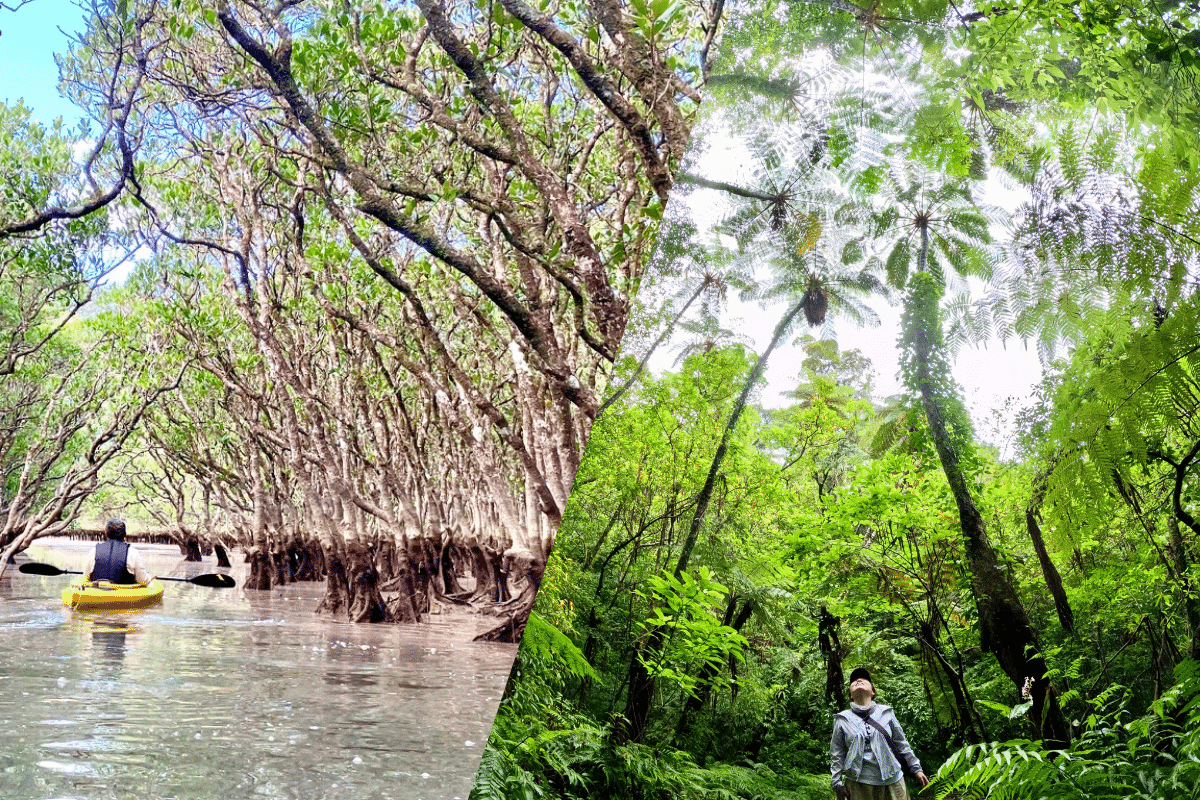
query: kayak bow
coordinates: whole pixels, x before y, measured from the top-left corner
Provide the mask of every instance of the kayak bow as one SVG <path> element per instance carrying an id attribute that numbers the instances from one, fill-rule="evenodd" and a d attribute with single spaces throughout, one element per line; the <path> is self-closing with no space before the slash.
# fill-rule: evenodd
<path id="1" fill-rule="evenodd" d="M 146 607 L 160 601 L 164 591 L 163 585 L 155 578 L 148 586 L 115 584 L 105 581 L 84 585 L 82 579 L 76 579 L 61 593 L 65 606 L 76 609 L 130 609 Z"/>

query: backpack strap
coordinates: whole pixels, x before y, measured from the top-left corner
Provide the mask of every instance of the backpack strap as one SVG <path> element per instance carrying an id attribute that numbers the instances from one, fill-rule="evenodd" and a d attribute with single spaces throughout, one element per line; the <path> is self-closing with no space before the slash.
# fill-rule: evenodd
<path id="1" fill-rule="evenodd" d="M 876 720 L 867 714 L 863 719 L 879 731 L 892 754 L 901 767 L 903 774 L 915 777 L 915 773 L 912 772 L 906 760 L 902 758 L 891 736 L 889 731 Z"/>

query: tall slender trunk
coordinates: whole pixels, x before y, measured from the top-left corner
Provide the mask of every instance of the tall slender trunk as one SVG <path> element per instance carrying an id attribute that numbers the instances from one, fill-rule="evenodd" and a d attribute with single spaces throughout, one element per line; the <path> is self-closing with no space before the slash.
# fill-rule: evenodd
<path id="1" fill-rule="evenodd" d="M 1185 593 L 1185 611 L 1188 622 L 1190 638 L 1189 645 L 1189 658 L 1200 661 L 1200 599 L 1195 594 L 1189 577 L 1190 567 L 1186 546 L 1183 540 L 1178 520 L 1175 516 L 1168 516 L 1167 520 L 1170 537 L 1170 552 L 1175 565 L 1175 570 L 1180 577 L 1181 587 Z"/>
<path id="2" fill-rule="evenodd" d="M 1181 522 L 1200 534 L 1200 527 L 1195 519 L 1183 506 L 1182 493 L 1187 474 L 1200 455 L 1200 440 L 1198 440 L 1183 457 L 1177 461 L 1162 453 L 1155 453 L 1159 458 L 1172 466 L 1175 472 L 1172 494 L 1172 515 L 1168 516 L 1171 555 L 1181 588 L 1186 593 L 1185 608 L 1190 630 L 1189 658 L 1200 660 L 1200 599 L 1196 596 L 1190 575 L 1190 566 L 1187 548 L 1182 537 L 1180 526 Z"/>
<path id="3" fill-rule="evenodd" d="M 949 377 L 939 374 L 934 362 L 942 355 L 941 317 L 939 307 L 940 289 L 935 293 L 926 269 L 930 242 L 928 228 L 921 228 L 921 242 L 909 302 L 905 335 L 913 349 L 918 391 L 933 442 L 958 510 L 965 551 L 971 575 L 971 585 L 978 612 L 982 648 L 996 657 L 1002 669 L 1020 690 L 1028 689 L 1032 703 L 1032 719 L 1039 735 L 1053 745 L 1062 746 L 1070 742 L 1070 730 L 1046 673 L 1046 665 L 1038 650 L 1036 635 L 1010 576 L 1000 565 L 987 533 L 986 524 L 977 506 L 947 425 L 944 389 L 939 393 L 941 380 Z"/>
<path id="4" fill-rule="evenodd" d="M 695 510 L 675 568 L 676 577 L 680 576 L 686 569 L 704 520 L 732 435 L 749 399 L 751 392 L 763 373 L 769 357 L 786 336 L 795 318 L 803 309 L 808 300 L 802 300 L 788 309 L 775 328 L 771 341 L 751 370 L 735 403 L 710 466 L 706 481 L 699 493 Z M 623 738 L 631 742 L 641 742 L 645 734 L 656 679 L 645 668 L 645 662 L 655 659 L 665 642 L 665 628 L 660 626 L 653 629 L 642 646 L 633 651 L 628 674 L 628 694 L 623 714 L 624 722 Z"/>
<path id="5" fill-rule="evenodd" d="M 679 738 L 685 736 L 690 730 L 695 714 L 700 711 L 711 696 L 714 682 L 719 672 L 720 667 L 712 662 L 706 662 L 699 675 L 696 693 L 686 701 L 675 729 L 675 736 Z M 723 620 L 723 624 L 739 632 L 751 616 L 753 609 L 752 601 L 748 599 L 742 604 L 741 609 L 737 610 L 739 598 L 735 593 L 731 593 Z"/>
<path id="6" fill-rule="evenodd" d="M 790 307 L 776 327 L 771 341 L 752 369 L 733 408 L 722 435 L 722 439 L 715 453 L 704 485 L 697 499 L 697 505 L 675 571 L 676 578 L 685 570 L 704 520 L 730 440 L 744 410 L 755 385 L 761 377 L 770 356 L 785 337 L 795 318 L 803 309 L 808 298 Z"/>
<path id="7" fill-rule="evenodd" d="M 1045 582 L 1053 598 L 1057 615 L 1064 630 L 1069 634 L 1074 634 L 1074 616 L 1066 595 L 1060 574 L 1050 557 L 1043 538 L 1040 526 L 1040 509 L 1047 490 L 1048 471 L 1039 475 L 1035 481 L 1033 497 L 1025 513 L 1028 533 L 1038 558 Z"/>
<path id="8" fill-rule="evenodd" d="M 631 377 L 611 394 L 600 406 L 596 414 L 596 420 L 630 389 L 645 369 L 652 355 L 673 330 L 696 299 L 707 289 L 715 283 L 715 279 L 710 276 L 705 276 L 697 288 L 660 334 L 641 360 Z"/>
<path id="9" fill-rule="evenodd" d="M 248 467 L 251 471 L 252 483 L 252 514 L 250 536 L 252 544 L 249 554 L 251 567 L 245 585 L 246 589 L 269 590 L 274 584 L 274 571 L 270 555 L 270 545 L 266 522 L 265 501 L 265 490 L 259 453 L 255 444 L 248 461 Z"/>

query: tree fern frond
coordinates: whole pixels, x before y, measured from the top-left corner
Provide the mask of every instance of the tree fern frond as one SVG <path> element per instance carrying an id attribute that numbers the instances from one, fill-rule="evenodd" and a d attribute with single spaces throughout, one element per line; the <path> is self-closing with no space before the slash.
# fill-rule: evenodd
<path id="1" fill-rule="evenodd" d="M 566 636 L 540 617 L 536 612 L 530 612 L 524 635 L 521 642 L 521 656 L 546 664 L 556 664 L 578 679 L 595 679 L 598 675 L 577 646 Z"/>
<path id="2" fill-rule="evenodd" d="M 1196 784 L 1188 782 L 1196 775 L 1196 736 L 1154 741 L 1155 723 L 1171 714 L 1182 713 L 1188 718 L 1182 729 L 1193 732 L 1200 730 L 1200 664 L 1186 660 L 1176 670 L 1176 682 L 1149 715 L 1123 723 L 1129 692 L 1121 687 L 1111 687 L 1091 701 L 1097 712 L 1090 716 L 1086 732 L 1065 751 L 1047 752 L 1034 742 L 1019 741 L 968 746 L 951 755 L 934 778 L 934 792 L 938 798 L 956 797 L 1046 799 L 1139 797 L 1157 800 L 1196 795 Z"/>

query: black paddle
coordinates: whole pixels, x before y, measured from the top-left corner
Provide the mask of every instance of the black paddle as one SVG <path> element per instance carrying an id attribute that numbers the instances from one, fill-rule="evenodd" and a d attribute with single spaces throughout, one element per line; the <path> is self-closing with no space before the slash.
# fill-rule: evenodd
<path id="1" fill-rule="evenodd" d="M 190 578 L 157 576 L 158 580 L 187 582 L 206 587 L 217 588 L 232 588 L 236 586 L 236 582 L 232 577 L 222 574 L 203 574 Z M 20 565 L 19 571 L 23 573 L 50 576 L 55 576 L 63 574 L 84 574 L 79 571 L 67 570 L 43 563 L 30 562 Z"/>

